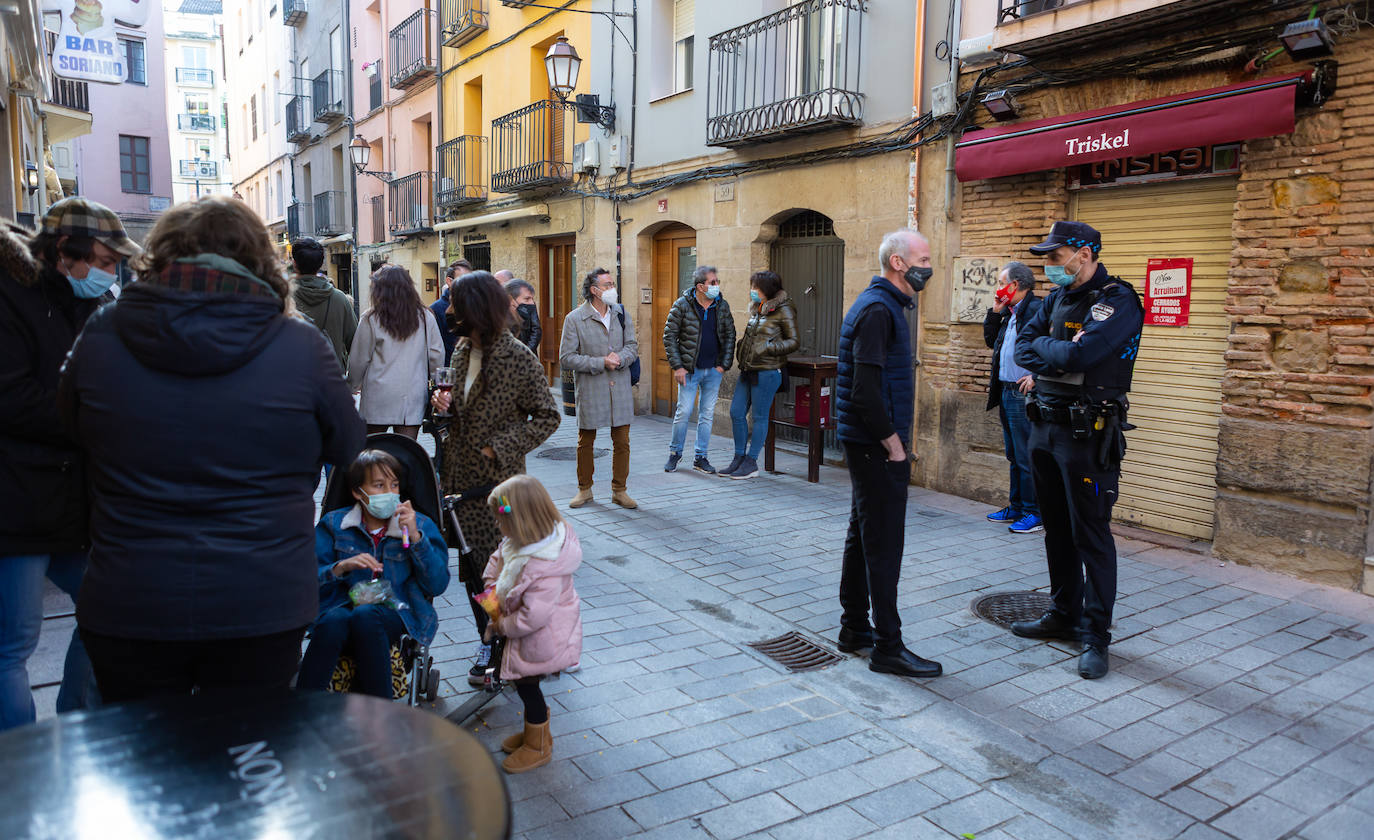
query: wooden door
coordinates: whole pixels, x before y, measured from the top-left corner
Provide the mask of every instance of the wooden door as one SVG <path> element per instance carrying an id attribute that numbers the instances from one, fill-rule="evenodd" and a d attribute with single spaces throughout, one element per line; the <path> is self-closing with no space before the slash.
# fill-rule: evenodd
<path id="1" fill-rule="evenodd" d="M 640 331 L 639 343 L 641 359 L 652 359 L 652 412 L 664 416 L 672 416 L 676 403 L 676 384 L 662 344 L 662 328 L 674 303 L 692 283 L 692 274 L 696 267 L 696 232 L 687 226 L 677 225 L 656 234 L 654 242 L 652 271 L 653 319 L 652 324 Z"/>
<path id="2" fill-rule="evenodd" d="M 540 245 L 538 302 L 542 320 L 542 338 L 540 344 L 540 359 L 549 382 L 553 383 L 559 374 L 559 349 L 562 325 L 567 314 L 580 303 L 579 281 L 576 274 L 575 237 L 561 237 L 542 241 Z"/>

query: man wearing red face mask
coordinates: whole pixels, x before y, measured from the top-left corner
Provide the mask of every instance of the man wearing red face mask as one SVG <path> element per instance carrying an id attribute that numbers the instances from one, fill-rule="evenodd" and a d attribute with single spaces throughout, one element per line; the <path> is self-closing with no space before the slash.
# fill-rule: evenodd
<path id="1" fill-rule="evenodd" d="M 60 422 L 57 407 L 59 369 L 90 314 L 110 298 L 120 259 L 137 255 L 141 249 L 128 238 L 118 217 L 106 207 L 80 198 L 67 198 L 51 206 L 36 237 L 14 226 L 0 232 L 0 731 L 35 720 L 26 662 L 39 642 L 44 576 L 74 598 L 85 570 L 88 545 L 86 495 L 82 457 Z M 82 708 L 93 703 L 91 667 L 79 639 L 74 636 L 68 651 L 56 710 L 61 712 Z"/>
<path id="2" fill-rule="evenodd" d="M 1027 396 L 1034 387 L 1033 374 L 1015 363 L 1015 342 L 1019 329 L 1030 321 L 1040 307 L 1040 301 L 1033 293 L 1035 280 L 1031 269 L 1023 263 L 1014 261 L 1004 266 L 999 275 L 1000 286 L 983 324 L 985 343 L 993 351 L 987 409 L 998 408 L 1004 436 L 1005 453 L 1010 466 L 1009 505 L 987 516 L 988 521 L 1007 524 L 1012 533 L 1035 533 L 1043 530 L 1033 482 L 1029 449 L 1029 423 L 1025 411 Z"/>

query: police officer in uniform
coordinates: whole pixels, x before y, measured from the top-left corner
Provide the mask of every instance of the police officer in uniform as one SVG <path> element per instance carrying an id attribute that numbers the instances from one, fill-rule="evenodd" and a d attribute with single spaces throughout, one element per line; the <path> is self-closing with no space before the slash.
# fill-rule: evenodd
<path id="1" fill-rule="evenodd" d="M 1053 608 L 1035 621 L 1012 622 L 1012 632 L 1023 637 L 1081 640 L 1083 647 L 1077 670 L 1084 679 L 1098 679 L 1108 672 L 1107 650 L 1116 589 L 1117 557 L 1109 523 L 1118 492 L 1121 459 L 1124 454 L 1127 400 L 1143 321 L 1143 309 L 1135 289 L 1097 262 L 1102 240 L 1098 231 L 1081 222 L 1055 221 L 1047 238 L 1029 250 L 1045 258 L 1045 276 L 1057 286 L 1017 336 L 1015 362 L 1035 375 L 1034 400 L 1027 403 L 1032 469 L 1043 520 Z"/>

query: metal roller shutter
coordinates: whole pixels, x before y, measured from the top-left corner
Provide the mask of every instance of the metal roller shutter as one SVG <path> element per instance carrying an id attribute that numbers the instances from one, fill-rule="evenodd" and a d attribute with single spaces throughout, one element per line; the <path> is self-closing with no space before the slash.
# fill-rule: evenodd
<path id="1" fill-rule="evenodd" d="M 1224 307 L 1232 244 L 1232 217 L 1237 188 L 1233 179 L 1210 179 L 1081 191 L 1078 195 L 1075 217 L 1097 228 L 1103 236 L 1102 263 L 1143 293 L 1147 259 L 1191 257 L 1194 261 L 1189 320 L 1187 327 L 1145 326 L 1130 395 L 1130 421 L 1140 428 L 1128 434 L 1128 451 L 1123 467 L 1120 498 L 1115 510 L 1117 520 L 1199 539 L 1212 539 L 1216 494 L 1217 438 L 1229 327 Z"/>

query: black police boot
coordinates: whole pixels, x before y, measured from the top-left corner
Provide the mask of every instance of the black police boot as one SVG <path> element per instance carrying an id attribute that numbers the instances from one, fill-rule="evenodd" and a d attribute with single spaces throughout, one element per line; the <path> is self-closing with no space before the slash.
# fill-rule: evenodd
<path id="1" fill-rule="evenodd" d="M 942 673 L 942 666 L 937 662 L 921 658 L 904 647 L 893 653 L 887 653 L 875 650 L 871 655 L 869 665 L 870 670 L 880 673 L 888 673 L 907 677 L 924 678 L 939 677 Z"/>
<path id="2" fill-rule="evenodd" d="M 874 646 L 874 636 L 872 631 L 856 631 L 841 626 L 838 634 L 837 641 L 838 650 L 844 653 L 851 653 L 856 654 L 866 650 L 871 650 Z"/>
<path id="3" fill-rule="evenodd" d="M 1085 679 L 1097 679 L 1106 675 L 1109 670 L 1108 656 L 1106 647 L 1096 644 L 1089 644 L 1084 647 L 1078 663 L 1078 674 Z"/>
<path id="4" fill-rule="evenodd" d="M 1053 610 L 1045 612 L 1039 619 L 1031 621 L 1016 621 L 1011 623 L 1010 628 L 1015 635 L 1027 638 L 1040 639 L 1056 639 L 1068 641 L 1078 641 L 1078 630 L 1059 614 Z"/>

